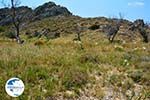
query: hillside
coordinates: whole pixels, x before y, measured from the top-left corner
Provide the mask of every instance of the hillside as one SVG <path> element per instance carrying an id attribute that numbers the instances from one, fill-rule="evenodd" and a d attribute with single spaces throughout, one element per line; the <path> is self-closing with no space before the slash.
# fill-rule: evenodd
<path id="1" fill-rule="evenodd" d="M 16 11 L 18 12 L 17 14 L 17 18 L 21 18 L 22 23 L 25 22 L 29 22 L 38 20 L 49 17 L 58 16 L 71 16 L 72 14 L 72 13 L 68 11 L 68 9 L 59 5 L 57 5 L 53 2 L 50 2 L 46 3 L 34 9 L 30 8 L 31 7 L 23 6 L 17 7 Z M 0 25 L 4 26 L 7 25 L 11 24 L 12 20 L 10 15 L 11 9 L 9 8 L 4 8 L 0 9 Z"/>
<path id="2" fill-rule="evenodd" d="M 66 7 L 65 11 L 68 12 L 66 17 L 66 13 L 55 15 L 57 13 L 49 13 L 47 17 L 46 12 L 54 12 L 49 9 L 48 11 L 44 8 L 51 8 L 50 4 L 54 6 L 54 8 L 61 7 L 53 3 L 47 3 L 42 6 L 38 7 L 33 11 L 32 8 L 28 11 L 33 12 L 26 16 L 32 17 L 31 20 L 24 21 L 21 27 L 21 37 L 25 42 L 22 44 L 17 44 L 15 40 L 13 35 L 14 31 L 10 23 L 4 24 L 0 26 L 0 72 L 0 99 L 5 100 L 149 100 L 150 98 L 150 43 L 144 43 L 143 38 L 140 33 L 136 30 L 127 30 L 136 22 L 131 22 L 127 20 L 123 19 L 122 23 L 117 35 L 112 43 L 109 42 L 107 36 L 107 25 L 115 26 L 119 19 L 115 18 L 107 18 L 103 17 L 91 18 L 84 18 L 77 16 L 71 14 Z M 12 98 L 6 94 L 4 85 L 7 80 L 12 77 L 18 77 L 23 80 L 25 86 L 25 90 L 23 94 L 18 98 Z M 81 41 L 76 40 L 78 39 L 77 33 L 80 33 L 81 37 Z M 3 18 L 2 20 L 0 16 L 0 22 L 7 20 Z M 146 27 L 146 31 L 148 32 L 150 31 L 149 27 Z M 147 37 L 150 39 L 149 32 Z M 55 14 L 52 17 L 51 14 Z M 1 17 L 1 11 L 0 14 Z"/>

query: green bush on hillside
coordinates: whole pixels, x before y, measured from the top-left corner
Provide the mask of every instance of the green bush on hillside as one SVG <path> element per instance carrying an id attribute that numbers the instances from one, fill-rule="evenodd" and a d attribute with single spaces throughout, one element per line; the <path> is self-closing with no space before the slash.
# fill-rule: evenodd
<path id="1" fill-rule="evenodd" d="M 0 27 L 0 32 L 4 32 L 5 30 L 5 28 L 1 26 Z"/>
<path id="2" fill-rule="evenodd" d="M 5 37 L 10 38 L 16 38 L 15 33 L 13 32 L 7 32 L 3 34 Z"/>

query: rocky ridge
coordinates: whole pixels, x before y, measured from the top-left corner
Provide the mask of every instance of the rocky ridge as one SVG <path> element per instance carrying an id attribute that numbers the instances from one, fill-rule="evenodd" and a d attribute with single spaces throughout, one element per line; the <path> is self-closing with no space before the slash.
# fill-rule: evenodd
<path id="1" fill-rule="evenodd" d="M 31 8 L 26 6 L 21 6 L 15 9 L 19 10 L 17 12 L 17 17 L 21 19 L 23 21 L 30 20 L 28 21 L 33 21 L 42 19 L 47 17 L 60 16 L 69 16 L 73 14 L 66 8 L 59 5 L 57 5 L 53 2 L 50 2 L 46 3 L 34 9 Z M 11 23 L 11 19 L 12 21 L 10 14 L 11 16 L 11 9 L 9 8 L 1 8 L 0 11 L 0 25 L 7 25 Z"/>

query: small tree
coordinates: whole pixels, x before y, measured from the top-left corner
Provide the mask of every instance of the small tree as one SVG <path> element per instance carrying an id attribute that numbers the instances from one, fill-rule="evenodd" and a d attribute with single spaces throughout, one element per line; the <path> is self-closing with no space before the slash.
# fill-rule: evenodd
<path id="1" fill-rule="evenodd" d="M 134 22 L 130 27 L 129 30 L 134 31 L 134 30 L 138 30 L 143 39 L 143 42 L 148 43 L 149 42 L 148 38 L 148 34 L 149 34 L 147 31 L 147 30 L 149 27 L 149 25 L 144 23 L 144 20 L 142 19 L 138 19 L 135 21 Z"/>
<path id="2" fill-rule="evenodd" d="M 77 24 L 76 29 L 76 38 L 72 40 L 77 41 L 78 41 L 78 42 L 80 45 L 81 50 L 83 50 L 84 49 L 82 43 L 81 34 L 83 30 L 81 26 L 82 25 Z"/>
<path id="3" fill-rule="evenodd" d="M 119 19 L 116 23 L 116 24 L 112 26 L 112 25 L 108 27 L 108 31 L 107 35 L 108 39 L 111 43 L 115 40 L 114 39 L 116 36 L 120 28 L 120 26 L 121 20 Z"/>
<path id="4" fill-rule="evenodd" d="M 148 38 L 148 34 L 146 30 L 147 29 L 143 27 L 139 27 L 139 29 L 138 29 L 140 33 L 143 38 L 143 42 L 148 43 L 149 42 Z"/>
<path id="5" fill-rule="evenodd" d="M 10 6 L 10 15 L 12 20 L 12 23 L 14 27 L 16 32 L 15 31 L 15 35 L 17 42 L 17 43 L 22 44 L 23 42 L 20 37 L 20 29 L 21 21 L 23 17 L 19 16 L 18 9 L 17 11 L 17 6 L 20 5 L 20 1 L 18 0 L 10 0 L 10 5 L 8 4 L 6 5 L 5 0 L 2 0 L 2 3 L 4 6 Z"/>
<path id="6" fill-rule="evenodd" d="M 122 22 L 124 18 L 124 15 L 121 13 L 119 13 L 119 19 L 117 19 L 117 21 L 115 25 L 111 26 L 108 27 L 108 34 L 107 32 L 108 39 L 111 43 L 115 40 L 114 39 L 116 36 L 120 28 Z"/>

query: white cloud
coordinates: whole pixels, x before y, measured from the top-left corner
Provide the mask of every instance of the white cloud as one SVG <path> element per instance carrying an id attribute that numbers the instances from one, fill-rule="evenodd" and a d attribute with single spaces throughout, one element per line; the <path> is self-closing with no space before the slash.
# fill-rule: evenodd
<path id="1" fill-rule="evenodd" d="M 136 7 L 143 6 L 145 5 L 145 3 L 141 1 L 137 1 L 135 2 L 130 2 L 129 1 L 128 6 Z"/>

